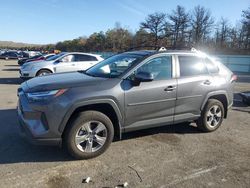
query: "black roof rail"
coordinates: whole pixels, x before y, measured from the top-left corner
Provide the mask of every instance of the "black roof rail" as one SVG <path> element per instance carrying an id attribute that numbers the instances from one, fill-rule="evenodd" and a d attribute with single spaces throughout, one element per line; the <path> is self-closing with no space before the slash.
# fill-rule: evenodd
<path id="1" fill-rule="evenodd" d="M 153 50 L 161 52 L 163 51 L 172 50 L 183 50 L 198 51 L 192 46 L 190 46 L 186 47 L 188 46 L 182 47 L 184 46 L 180 47 L 166 47 L 162 46 L 146 45 L 144 46 L 143 44 L 142 46 L 138 46 L 132 47 L 126 50 L 119 52 L 117 53 L 122 53 L 131 51 L 136 50 Z M 151 49 L 146 49 L 148 48 L 153 48 Z"/>
<path id="2" fill-rule="evenodd" d="M 157 50 L 157 51 L 164 48 L 167 50 L 189 50 L 196 49 L 192 46 L 190 46 L 186 47 L 188 46 L 177 47 L 173 47 L 157 46 L 134 46 L 136 47 L 132 47 L 125 51 L 125 52 L 133 50 L 143 48 L 141 49 L 145 48 L 154 48 L 151 50 Z M 145 49 L 147 50 L 149 49 Z"/>
<path id="3" fill-rule="evenodd" d="M 161 46 L 146 45 L 144 46 L 138 46 L 132 47 L 124 51 L 125 52 L 127 52 L 138 49 L 143 49 L 144 47 L 144 51 L 145 50 L 149 50 L 151 49 L 145 49 L 146 48 L 153 48 L 151 50 L 157 50 L 161 48 Z"/>

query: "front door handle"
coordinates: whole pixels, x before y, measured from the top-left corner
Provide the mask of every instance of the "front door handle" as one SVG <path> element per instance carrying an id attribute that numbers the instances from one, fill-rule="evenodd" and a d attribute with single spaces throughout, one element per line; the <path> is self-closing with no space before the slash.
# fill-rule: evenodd
<path id="1" fill-rule="evenodd" d="M 176 89 L 176 87 L 174 86 L 168 86 L 168 87 L 163 90 L 169 92 L 170 92 Z"/>
<path id="2" fill-rule="evenodd" d="M 203 83 L 203 84 L 208 85 L 212 84 L 211 83 L 211 81 L 207 80 L 206 79 Z"/>

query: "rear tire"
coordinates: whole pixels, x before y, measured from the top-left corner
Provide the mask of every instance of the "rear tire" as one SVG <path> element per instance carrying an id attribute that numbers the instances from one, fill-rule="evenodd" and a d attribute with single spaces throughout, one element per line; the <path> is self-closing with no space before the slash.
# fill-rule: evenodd
<path id="1" fill-rule="evenodd" d="M 114 130 L 113 125 L 110 119 L 104 114 L 100 112 L 96 111 L 86 111 L 78 114 L 74 120 L 70 122 L 65 131 L 63 138 L 63 145 L 70 155 L 77 159 L 88 159 L 96 157 L 100 155 L 106 151 L 110 145 L 113 139 L 114 135 Z"/>
<path id="2" fill-rule="evenodd" d="M 223 104 L 219 101 L 215 99 L 209 99 L 207 103 L 201 113 L 201 117 L 199 118 L 197 122 L 197 126 L 201 131 L 206 132 L 210 132 L 214 131 L 220 127 L 222 123 L 224 116 L 224 108 Z"/>
<path id="3" fill-rule="evenodd" d="M 52 74 L 52 72 L 48 70 L 42 70 L 38 71 L 39 72 L 35 75 L 38 76 L 44 76 L 50 74 Z"/>

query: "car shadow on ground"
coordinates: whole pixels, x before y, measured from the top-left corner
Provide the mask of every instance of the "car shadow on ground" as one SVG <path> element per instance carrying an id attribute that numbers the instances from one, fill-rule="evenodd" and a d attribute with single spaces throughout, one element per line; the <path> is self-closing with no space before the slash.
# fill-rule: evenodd
<path id="1" fill-rule="evenodd" d="M 204 132 L 199 131 L 199 129 L 192 123 L 187 122 L 185 123 L 176 124 L 172 125 L 169 125 L 158 127 L 151 128 L 137 131 L 126 133 L 122 136 L 122 140 L 126 140 L 135 138 L 147 136 L 159 134 L 159 133 L 164 134 L 201 134 Z"/>
<path id="2" fill-rule="evenodd" d="M 7 109 L 5 110 L 0 110 L 0 122 L 2 122 L 0 125 L 0 154 L 1 152 L 0 159 L 0 164 L 5 164 L 25 162 L 43 162 L 66 161 L 75 160 L 67 154 L 64 150 L 59 147 L 45 146 L 41 146 L 33 145 L 27 142 L 24 138 L 19 135 L 19 122 L 18 124 L 16 109 Z M 193 133 L 200 133 L 196 128 L 187 124 L 178 124 L 176 125 L 169 125 L 162 127 L 158 127 L 153 129 L 149 129 L 128 133 L 123 135 L 123 140 L 134 139 L 132 138 L 147 136 L 160 133 L 167 133 L 165 134 L 172 133 L 180 134 Z"/>
<path id="3" fill-rule="evenodd" d="M 0 84 L 8 84 L 15 85 L 19 85 L 24 81 L 22 79 L 18 78 L 0 78 Z"/>
<path id="4" fill-rule="evenodd" d="M 2 69 L 2 71 L 19 71 L 21 69 L 17 68 L 14 68 L 10 69 Z"/>
<path id="5" fill-rule="evenodd" d="M 68 161 L 73 159 L 68 155 L 61 149 L 58 147 L 36 146 L 29 143 L 22 137 L 19 134 L 19 122 L 18 124 L 16 109 L 8 109 L 4 110 L 0 110 L 0 164 L 7 164 L 25 162 L 41 162 L 64 161 Z"/>
<path id="6" fill-rule="evenodd" d="M 19 65 L 5 65 L 3 66 L 10 67 L 19 67 Z"/>
<path id="7" fill-rule="evenodd" d="M 2 109 L 0 112 L 0 164 L 7 164 L 25 162 L 41 162 L 70 161 L 74 159 L 68 155 L 65 151 L 58 147 L 44 146 L 39 146 L 33 145 L 27 142 L 24 138 L 19 135 L 19 122 L 18 124 L 16 109 Z M 122 140 L 120 141 L 141 137 L 159 134 L 202 134 L 202 132 L 198 130 L 194 123 L 182 123 L 174 125 L 169 125 L 132 132 L 123 134 Z M 238 105 L 234 103 L 233 111 L 236 106 L 238 111 L 245 108 L 244 104 L 240 104 L 240 101 Z M 115 142 L 120 142 L 119 140 Z"/>

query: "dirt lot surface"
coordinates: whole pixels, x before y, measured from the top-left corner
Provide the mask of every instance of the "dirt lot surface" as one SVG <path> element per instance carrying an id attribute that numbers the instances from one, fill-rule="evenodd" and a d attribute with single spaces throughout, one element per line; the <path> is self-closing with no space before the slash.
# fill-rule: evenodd
<path id="1" fill-rule="evenodd" d="M 19 132 L 16 111 L 17 96 L 16 91 L 21 82 L 18 76 L 19 67 L 15 61 L 6 61 L 0 60 L 0 187 L 98 187 L 114 187 L 128 181 L 128 187 L 217 187 L 250 187 L 250 107 L 244 106 L 241 102 L 239 96 L 235 95 L 235 100 L 234 107 L 230 111 L 228 117 L 217 131 L 212 133 L 202 133 L 198 132 L 194 125 L 180 124 L 126 134 L 123 140 L 112 143 L 108 151 L 99 157 L 94 159 L 83 161 L 75 161 L 66 154 L 59 148 L 55 147 L 33 146 L 28 143 L 19 136 Z M 240 91 L 250 91 L 250 76 L 242 76 L 236 87 L 236 93 Z M 88 184 L 82 183 L 82 180 L 90 175 L 93 181 Z"/>

